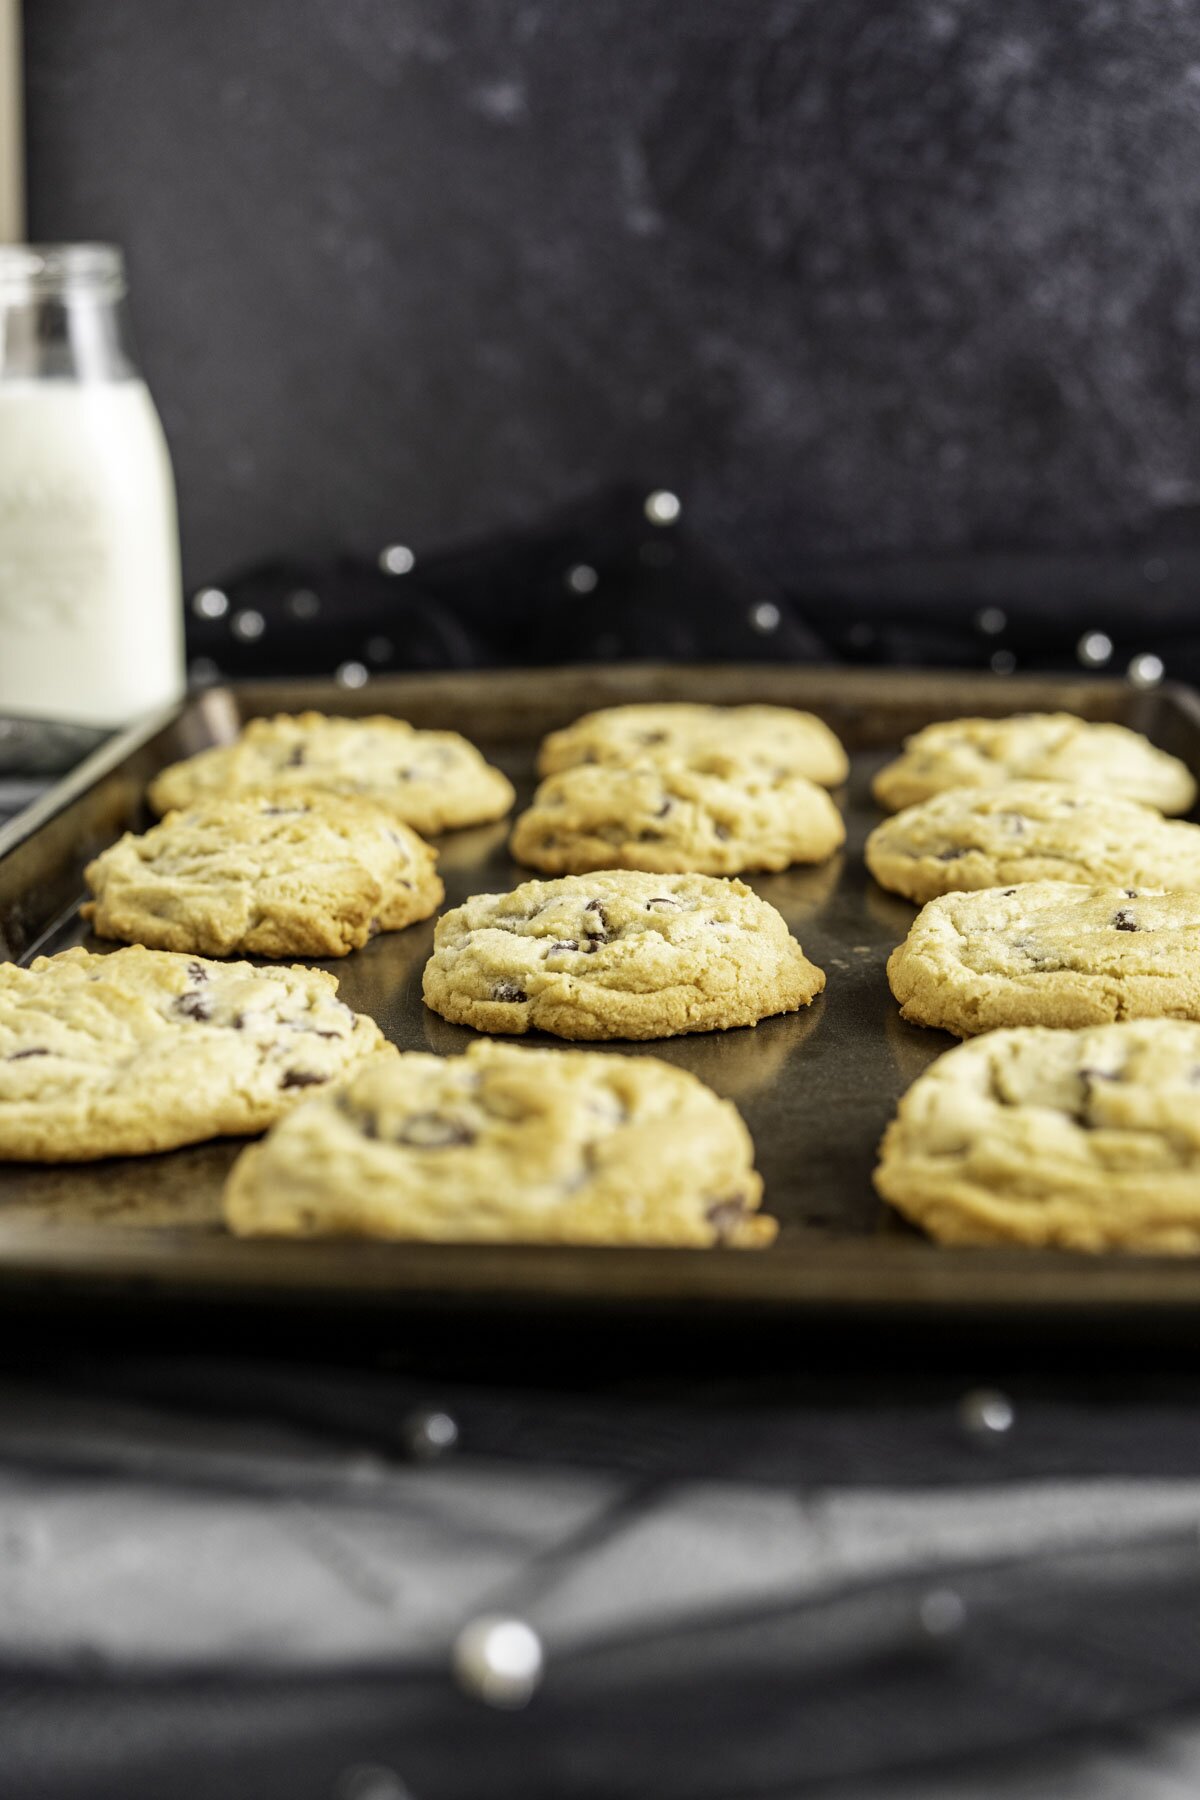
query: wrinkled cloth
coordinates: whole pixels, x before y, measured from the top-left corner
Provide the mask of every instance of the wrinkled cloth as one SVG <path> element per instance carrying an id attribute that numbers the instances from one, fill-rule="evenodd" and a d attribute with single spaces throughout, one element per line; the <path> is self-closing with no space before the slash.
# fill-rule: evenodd
<path id="1" fill-rule="evenodd" d="M 1005 1794 L 1035 1753 L 1064 1774 L 1061 1792 L 1138 1794 L 1129 1759 L 1197 1767 L 1186 1722 L 1163 1731 L 1162 1715 L 1200 1705 L 1200 1398 L 1186 1382 L 1142 1396 L 1137 1385 L 1101 1396 L 1013 1385 L 1014 1427 L 995 1440 L 964 1425 L 960 1394 L 945 1381 L 782 1384 L 703 1380 L 611 1394 L 496 1387 L 313 1365 L 241 1364 L 185 1359 L 62 1364 L 0 1384 L 0 1752 L 4 1795 L 334 1797 L 364 1789 L 369 1800 L 656 1795 L 664 1797 L 847 1793 Z M 545 1647 L 546 1679 L 524 1711 L 498 1712 L 455 1682 L 452 1645 L 467 1620 L 495 1613 L 527 1620 Z M 414 1424 L 433 1407 L 458 1423 L 458 1446 L 432 1463 L 414 1454 Z M 1084 1766 L 1095 1786 L 1071 1790 L 1068 1771 Z"/>

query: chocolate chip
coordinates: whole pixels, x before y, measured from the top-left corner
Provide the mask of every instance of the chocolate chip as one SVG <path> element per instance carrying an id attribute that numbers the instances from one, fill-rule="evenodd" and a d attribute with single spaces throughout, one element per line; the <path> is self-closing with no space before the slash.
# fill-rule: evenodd
<path id="1" fill-rule="evenodd" d="M 312 1034 L 323 1039 L 340 1039 L 342 1034 L 331 1030 L 314 1028 Z"/>
<path id="2" fill-rule="evenodd" d="M 1134 889 L 1127 889 L 1123 891 L 1125 892 L 1127 898 L 1134 898 L 1138 897 L 1138 890 Z"/>
<path id="3" fill-rule="evenodd" d="M 664 731 L 656 730 L 639 734 L 639 741 L 644 745 L 654 745 L 663 743 L 667 741 L 667 735 Z"/>
<path id="4" fill-rule="evenodd" d="M 306 760 L 306 751 L 304 745 L 295 745 L 290 752 L 285 766 L 296 767 L 303 765 Z"/>
<path id="5" fill-rule="evenodd" d="M 459 1122 L 434 1111 L 411 1116 L 397 1135 L 397 1141 L 416 1148 L 433 1149 L 470 1145 L 474 1140 L 475 1134 Z"/>
<path id="6" fill-rule="evenodd" d="M 553 942 L 549 947 L 547 954 L 552 954 L 556 952 L 578 951 L 579 947 L 579 942 L 575 940 Z"/>
<path id="7" fill-rule="evenodd" d="M 207 972 L 202 965 L 192 960 L 187 967 L 187 974 L 190 979 L 197 982 L 205 982 L 209 979 Z"/>
<path id="8" fill-rule="evenodd" d="M 1003 812 L 999 816 L 1013 835 L 1024 835 L 1026 830 L 1026 822 L 1023 816 L 1014 812 Z"/>
<path id="9" fill-rule="evenodd" d="M 46 1056 L 52 1053 L 47 1048 L 39 1047 L 34 1047 L 10 1054 L 5 1060 L 11 1061 L 22 1060 L 34 1057 Z"/>
<path id="10" fill-rule="evenodd" d="M 198 1021 L 207 1021 L 211 1016 L 211 1002 L 204 995 L 187 993 L 174 1000 L 174 1011 L 181 1016 Z"/>
<path id="11" fill-rule="evenodd" d="M 1139 927 L 1128 909 L 1120 909 L 1113 917 L 1112 924 L 1115 929 L 1130 932 L 1137 931 Z"/>
<path id="12" fill-rule="evenodd" d="M 717 839 L 723 841 L 728 841 L 732 835 L 730 829 L 720 822 L 714 823 L 714 834 Z"/>
<path id="13" fill-rule="evenodd" d="M 528 997 L 526 991 L 512 983 L 504 982 L 497 985 L 492 991 L 492 999 L 497 1002 L 508 1004 L 518 1004 L 526 1002 Z"/>
<path id="14" fill-rule="evenodd" d="M 1017 892 L 1016 888 L 1010 888 L 1006 890 L 1003 890 L 1003 897 L 1011 897 Z"/>
<path id="15" fill-rule="evenodd" d="M 661 818 L 665 817 L 672 811 L 673 802 L 667 797 L 656 811 L 655 816 Z"/>
<path id="16" fill-rule="evenodd" d="M 369 921 L 367 932 L 368 941 L 373 939 L 379 935 L 382 929 L 380 919 L 374 918 Z"/>
<path id="17" fill-rule="evenodd" d="M 726 1242 L 733 1234 L 746 1215 L 745 1200 L 743 1195 L 735 1195 L 715 1203 L 706 1209 L 705 1217 L 715 1228 L 719 1242 Z"/>
<path id="18" fill-rule="evenodd" d="M 950 848 L 937 853 L 937 860 L 944 862 L 948 862 L 962 858 L 967 854 L 966 850 L 961 848 Z"/>
<path id="19" fill-rule="evenodd" d="M 293 1069 L 285 1072 L 280 1084 L 283 1089 L 302 1088 L 321 1084 L 328 1080 L 328 1076 L 298 1069 Z"/>
<path id="20" fill-rule="evenodd" d="M 661 841 L 664 834 L 656 830 L 650 829 L 643 829 L 637 835 L 637 840 L 645 842 L 650 841 Z"/>
<path id="21" fill-rule="evenodd" d="M 654 906 L 662 906 L 674 909 L 681 909 L 681 903 L 673 898 L 665 896 L 658 896 L 650 899 L 646 904 L 647 911 Z"/>
<path id="22" fill-rule="evenodd" d="M 590 941 L 586 948 L 592 951 L 608 941 L 608 928 L 609 922 L 602 903 L 598 900 L 591 900 L 584 908 L 585 917 L 584 922 Z M 588 914 L 594 915 L 589 920 Z"/>

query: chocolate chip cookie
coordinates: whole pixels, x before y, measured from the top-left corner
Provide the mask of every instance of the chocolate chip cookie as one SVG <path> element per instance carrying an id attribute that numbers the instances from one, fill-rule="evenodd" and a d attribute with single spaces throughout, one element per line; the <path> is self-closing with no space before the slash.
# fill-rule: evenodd
<path id="1" fill-rule="evenodd" d="M 610 871 L 546 882 L 531 881 L 504 895 L 478 895 L 440 918 L 423 984 L 427 1006 L 451 1021 L 495 1033 L 543 1031 L 571 1040 L 644 1039 L 752 1025 L 762 1018 L 808 1005 L 825 984 L 824 973 L 807 960 L 779 913 L 742 883 L 693 874 L 666 875 Z"/>
<path id="2" fill-rule="evenodd" d="M 888 979 L 906 1019 L 968 1036 L 1000 1027 L 1023 1025 L 1078 1027 L 1130 1018 L 1174 1017 L 1200 1020 L 1200 892 L 1157 893 L 1138 889 L 1039 882 L 939 897 L 925 906 L 888 962 Z"/>
<path id="3" fill-rule="evenodd" d="M 671 762 L 704 770 L 714 754 L 768 770 L 800 774 L 828 788 L 840 784 L 849 772 L 845 749 L 827 725 L 811 713 L 774 705 L 716 706 L 685 703 L 655 703 L 618 706 L 591 712 L 543 740 L 537 770 L 543 777 L 584 763 L 623 767 Z"/>
<path id="4" fill-rule="evenodd" d="M 413 831 L 371 803 L 343 798 L 298 795 L 282 801 L 263 796 L 209 803 L 174 813 L 144 835 L 127 834 L 88 866 L 85 875 L 94 899 L 81 908 L 98 935 L 156 948 L 218 956 L 236 955 L 334 957 L 358 948 L 378 932 L 400 929 L 435 912 L 443 896 L 434 853 Z"/>
<path id="5" fill-rule="evenodd" d="M 1060 783 L 1016 782 L 990 789 L 968 787 L 951 790 L 909 808 L 878 826 L 868 837 L 865 850 L 867 867 L 880 885 L 921 904 L 946 892 L 1007 886 L 1029 881 L 1055 880 L 1164 889 L 1200 890 L 1200 825 L 1165 820 L 1158 812 L 1132 801 Z"/>
<path id="6" fill-rule="evenodd" d="M 338 1001 L 336 978 L 324 971 L 217 962 L 132 946 L 99 956 L 78 948 L 35 960 L 29 968 L 0 964 L 0 1159 L 72 1163 L 117 1155 L 141 1155 L 215 1137 L 257 1133 L 273 1123 L 307 1091 L 337 1080 L 362 1057 L 385 1044 L 377 1025 Z"/>
<path id="7" fill-rule="evenodd" d="M 1021 714 L 1002 719 L 966 718 L 932 724 L 906 740 L 903 755 L 878 773 L 872 787 L 878 803 L 890 811 L 910 806 L 954 786 L 993 787 L 1018 779 L 1061 781 L 1148 804 L 1164 814 L 1186 813 L 1196 801 L 1196 783 L 1185 764 L 1151 744 L 1144 736 L 1118 724 L 1092 723 L 1067 713 Z"/>
<path id="8" fill-rule="evenodd" d="M 234 744 L 211 748 L 162 771 L 149 788 L 149 801 L 159 814 L 215 799 L 254 794 L 290 799 L 302 794 L 321 793 L 367 799 L 420 833 L 432 834 L 502 818 L 511 808 L 515 794 L 504 773 L 486 763 L 479 751 L 456 732 L 420 730 L 403 721 L 379 715 L 361 718 L 330 717 L 310 712 L 252 720 Z"/>
<path id="9" fill-rule="evenodd" d="M 1200 1025 L 1174 1020 L 1140 1020 L 1079 1030 L 1023 1028 L 990 1032 L 944 1054 L 911 1086 L 885 1135 L 874 1183 L 882 1197 L 940 1241 L 955 1244 L 1012 1243 L 1086 1251 L 1125 1250 L 1178 1253 L 1200 1252 Z"/>
<path id="10" fill-rule="evenodd" d="M 545 779 L 536 791 L 530 808 L 517 819 L 510 844 L 517 861 L 551 874 L 618 868 L 731 875 L 750 870 L 781 870 L 793 864 L 824 861 L 845 841 L 842 817 L 824 789 L 800 775 L 741 767 L 737 772 L 705 773 L 672 763 L 652 769 L 580 765 Z"/>
<path id="11" fill-rule="evenodd" d="M 311 1237 L 339 1235 L 440 1241 L 757 1247 L 772 1241 L 776 1222 L 758 1212 L 762 1182 L 753 1167 L 753 1145 L 738 1112 L 691 1075 L 649 1057 L 531 1049 L 479 1041 L 462 1058 L 412 1054 L 367 1063 L 339 1094 L 314 1098 L 235 1164 L 223 1199 L 226 1222 L 238 1234 Z"/>

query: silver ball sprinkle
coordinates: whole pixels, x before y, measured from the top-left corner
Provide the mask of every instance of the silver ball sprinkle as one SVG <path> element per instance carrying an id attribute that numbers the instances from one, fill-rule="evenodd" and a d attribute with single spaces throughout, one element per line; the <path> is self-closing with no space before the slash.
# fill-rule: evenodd
<path id="1" fill-rule="evenodd" d="M 320 609 L 320 598 L 312 589 L 297 589 L 288 596 L 285 603 L 292 616 L 304 622 L 316 617 Z"/>
<path id="2" fill-rule="evenodd" d="M 230 630 L 235 637 L 244 642 L 252 642 L 262 638 L 266 628 L 265 620 L 261 612 L 249 608 L 240 611 L 234 615 L 230 623 Z"/>
<path id="3" fill-rule="evenodd" d="M 1102 667 L 1110 661 L 1113 653 L 1113 642 L 1107 634 L 1098 630 L 1085 632 L 1078 642 L 1076 650 L 1079 663 L 1089 667 Z"/>
<path id="4" fill-rule="evenodd" d="M 193 596 L 192 607 L 195 614 L 201 618 L 213 620 L 223 617 L 229 610 L 229 597 L 221 590 L 212 586 L 202 588 Z"/>
<path id="5" fill-rule="evenodd" d="M 357 689 L 366 685 L 370 674 L 362 662 L 351 660 L 340 665 L 335 672 L 335 678 L 339 685 L 352 689 Z"/>
<path id="6" fill-rule="evenodd" d="M 990 666 L 993 672 L 1002 676 L 1010 675 L 1016 670 L 1017 660 L 1015 654 L 1008 650 L 1001 650 L 994 653 L 990 659 Z"/>
<path id="7" fill-rule="evenodd" d="M 1163 661 L 1155 653 L 1142 653 L 1135 656 L 1128 665 L 1127 678 L 1132 685 L 1139 688 L 1148 688 L 1158 685 L 1164 678 L 1165 671 Z"/>
<path id="8" fill-rule="evenodd" d="M 454 1676 L 463 1691 L 497 1709 L 516 1710 L 528 1705 L 544 1674 L 544 1655 L 541 1641 L 531 1626 L 521 1619 L 499 1615 L 483 1615 L 469 1622 L 460 1632 L 451 1651 Z"/>
<path id="9" fill-rule="evenodd" d="M 765 635 L 775 632 L 780 625 L 782 616 L 779 607 L 771 601 L 763 601 L 752 606 L 749 613 L 749 622 L 754 630 Z"/>
<path id="10" fill-rule="evenodd" d="M 954 1636 L 962 1630 L 966 1622 L 966 1606 L 962 1599 L 955 1591 L 945 1588 L 929 1590 L 921 1599 L 918 1606 L 918 1616 L 921 1629 L 931 1638 L 939 1640 Z"/>
<path id="11" fill-rule="evenodd" d="M 977 1438 L 993 1438 L 1003 1436 L 1012 1428 L 1015 1420 L 1015 1411 L 1010 1398 L 999 1389 L 977 1388 L 965 1393 L 959 1403 L 958 1414 L 960 1423 L 964 1431 Z"/>
<path id="12" fill-rule="evenodd" d="M 413 1414 L 406 1423 L 406 1432 L 410 1453 L 419 1460 L 429 1461 L 437 1459 L 455 1448 L 459 1438 L 459 1429 L 454 1417 L 442 1410 L 425 1410 Z"/>
<path id="13" fill-rule="evenodd" d="M 656 525 L 670 525 L 678 521 L 682 508 L 678 496 L 667 490 L 655 490 L 648 495 L 644 503 L 644 513 L 649 522 Z"/>
<path id="14" fill-rule="evenodd" d="M 1007 615 L 999 607 L 991 606 L 979 611 L 975 616 L 975 625 L 982 634 L 989 636 L 997 636 L 1005 630 L 1007 625 Z"/>
<path id="15" fill-rule="evenodd" d="M 567 570 L 564 579 L 566 587 L 572 592 L 581 595 L 585 595 L 594 591 L 598 584 L 598 572 L 588 564 L 576 564 Z"/>
<path id="16" fill-rule="evenodd" d="M 396 543 L 386 546 L 379 554 L 378 563 L 381 570 L 386 574 L 398 576 L 410 572 L 415 565 L 415 556 L 411 549 L 405 545 Z"/>

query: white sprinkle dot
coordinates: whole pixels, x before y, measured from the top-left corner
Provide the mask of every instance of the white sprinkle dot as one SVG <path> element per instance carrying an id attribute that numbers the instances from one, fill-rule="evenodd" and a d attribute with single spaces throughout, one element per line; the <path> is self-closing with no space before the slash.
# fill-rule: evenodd
<path id="1" fill-rule="evenodd" d="M 245 609 L 235 614 L 230 623 L 230 629 L 233 635 L 245 643 L 255 641 L 263 636 L 265 629 L 265 621 L 262 613 L 254 609 Z"/>
<path id="2" fill-rule="evenodd" d="M 387 574 L 402 575 L 411 571 L 415 564 L 415 556 L 410 548 L 402 544 L 392 544 L 385 547 L 380 553 L 378 560 L 380 568 Z"/>
<path id="3" fill-rule="evenodd" d="M 750 609 L 749 620 L 753 629 L 763 634 L 770 634 L 777 630 L 781 621 L 781 613 L 779 608 L 774 602 L 764 601 L 756 604 Z"/>
<path id="4" fill-rule="evenodd" d="M 655 490 L 647 496 L 644 505 L 645 515 L 650 522 L 657 525 L 672 525 L 679 518 L 681 511 L 681 503 L 677 495 L 667 490 Z"/>
<path id="5" fill-rule="evenodd" d="M 341 1773 L 336 1786 L 336 1800 L 412 1800 L 411 1792 L 394 1771 L 382 1765 L 352 1765 Z"/>
<path id="6" fill-rule="evenodd" d="M 297 589 L 289 595 L 286 604 L 291 614 L 298 619 L 309 620 L 315 617 L 320 609 L 320 600 L 318 595 L 310 589 Z"/>
<path id="7" fill-rule="evenodd" d="M 919 1605 L 919 1615 L 921 1626 L 928 1635 L 935 1638 L 942 1638 L 953 1635 L 960 1631 L 965 1623 L 966 1609 L 961 1597 L 951 1589 L 934 1589 L 923 1595 Z"/>
<path id="8" fill-rule="evenodd" d="M 985 635 L 996 636 L 1005 630 L 1007 623 L 1007 616 L 1003 610 L 995 606 L 982 609 L 975 615 L 975 623 L 978 630 Z"/>
<path id="9" fill-rule="evenodd" d="M 598 574 L 594 568 L 586 564 L 576 564 L 567 570 L 565 577 L 565 584 L 572 591 L 581 595 L 591 593 L 598 585 Z"/>
<path id="10" fill-rule="evenodd" d="M 369 673 L 363 663 L 356 661 L 347 661 L 340 665 L 336 671 L 335 678 L 338 683 L 347 688 L 356 689 L 365 686 L 369 678 Z"/>
<path id="11" fill-rule="evenodd" d="M 1100 667 L 1109 662 L 1113 653 L 1113 644 L 1108 635 L 1100 631 L 1089 631 L 1082 636 L 1077 645 L 1077 654 L 1079 662 L 1090 667 Z"/>
<path id="12" fill-rule="evenodd" d="M 459 1435 L 458 1425 L 452 1416 L 443 1411 L 428 1411 L 413 1415 L 408 1422 L 408 1439 L 412 1454 L 420 1460 L 433 1460 L 457 1446 Z"/>
<path id="13" fill-rule="evenodd" d="M 1165 673 L 1163 661 L 1154 653 L 1141 653 L 1133 658 L 1128 666 L 1127 675 L 1131 684 L 1137 687 L 1146 688 L 1154 686 L 1161 682 Z"/>
<path id="14" fill-rule="evenodd" d="M 544 1663 L 542 1644 L 534 1631 L 524 1620 L 487 1614 L 469 1622 L 460 1633 L 453 1648 L 453 1668 L 458 1683 L 467 1692 L 495 1707 L 513 1710 L 527 1705 L 542 1678 Z"/>
<path id="15" fill-rule="evenodd" d="M 999 1389 L 977 1388 L 965 1393 L 959 1404 L 959 1419 L 963 1429 L 971 1435 L 983 1438 L 1005 1435 L 1013 1426 L 1015 1415 L 1011 1399 Z"/>
<path id="16" fill-rule="evenodd" d="M 228 596 L 221 590 L 214 587 L 206 587 L 201 589 L 194 595 L 192 604 L 195 614 L 199 617 L 207 619 L 216 619 L 224 616 L 229 608 Z"/>

